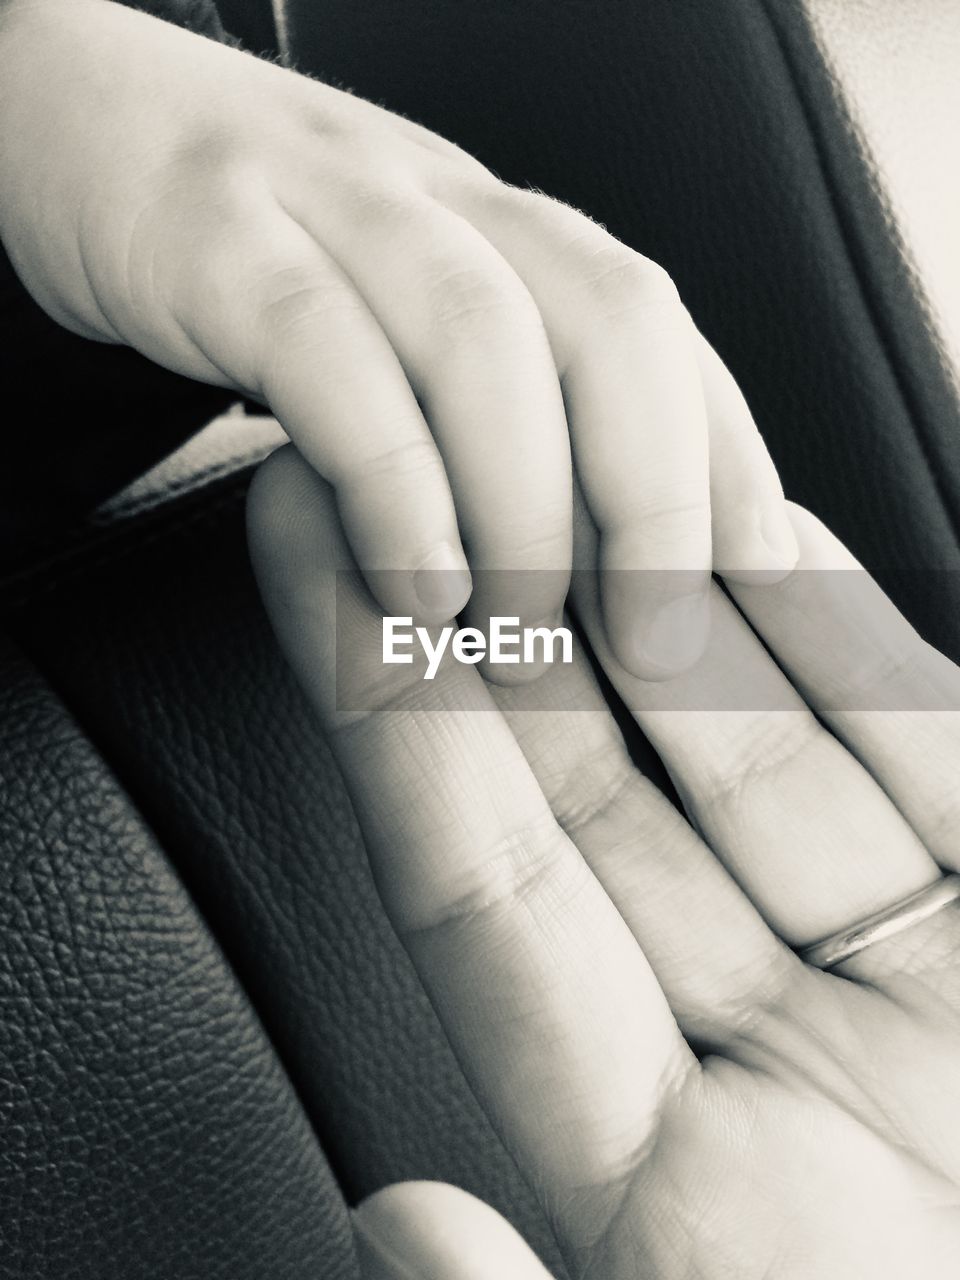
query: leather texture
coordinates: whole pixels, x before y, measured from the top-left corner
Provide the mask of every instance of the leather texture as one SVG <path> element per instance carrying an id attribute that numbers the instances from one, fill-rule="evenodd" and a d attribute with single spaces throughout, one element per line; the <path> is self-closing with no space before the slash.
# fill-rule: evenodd
<path id="1" fill-rule="evenodd" d="M 25 658 L 4 649 L 0 671 L 0 876 L 0 1123 L 0 1277 L 11 1280 L 350 1275 L 343 1204 L 397 1177 L 447 1178 L 506 1210 L 561 1275 L 549 1229 L 473 1098 L 372 889 L 353 815 L 327 749 L 268 632 L 247 565 L 242 526 L 245 444 L 227 464 L 171 469 L 108 505 L 82 530 L 52 538 L 5 580 L 6 625 Z M 913 286 L 919 260 L 895 233 L 879 145 L 868 154 L 837 55 L 801 4 L 671 0 L 524 0 L 523 4 L 320 0 L 286 0 L 281 27 L 299 65 L 409 114 L 463 144 L 512 182 L 533 184 L 589 210 L 626 241 L 668 266 L 698 321 L 742 381 L 792 496 L 817 509 L 880 575 L 931 639 L 960 659 L 957 570 L 960 479 L 957 396 L 927 301 Z M 150 425 L 124 402 L 111 405 L 110 430 L 139 440 Z M 142 446 L 118 445 L 112 487 L 148 460 Z M 171 435 L 195 423 L 191 413 L 155 413 Z M 23 457 L 28 476 L 43 476 L 33 442 Z"/>
<path id="2" fill-rule="evenodd" d="M 60 563 L 8 584 L 10 626 L 111 764 L 163 847 L 255 1008 L 350 1201 L 391 1180 L 419 1177 L 454 1181 L 502 1208 L 560 1270 L 550 1230 L 473 1098 L 376 896 L 349 801 L 316 722 L 291 678 L 261 610 L 244 548 L 243 512 L 246 472 L 151 507 L 128 508 L 71 546 Z M 201 1271 L 171 1271 L 169 1280 L 193 1280 Z M 202 1117 L 196 1121 L 197 1140 L 206 1140 Z M 144 1124 L 155 1123 L 148 1097 Z M 185 1032 L 182 1052 L 195 1053 Z"/>
<path id="3" fill-rule="evenodd" d="M 209 1280 L 350 1278 L 356 1273 L 346 1208 L 302 1108 L 252 1008 L 168 860 L 106 765 L 33 665 L 0 636 L 0 1275 L 6 1280 L 166 1280 L 204 1276 Z"/>

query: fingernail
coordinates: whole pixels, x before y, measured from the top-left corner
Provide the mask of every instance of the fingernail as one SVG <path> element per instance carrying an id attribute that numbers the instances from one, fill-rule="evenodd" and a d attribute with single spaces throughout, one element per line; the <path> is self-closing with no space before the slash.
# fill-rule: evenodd
<path id="1" fill-rule="evenodd" d="M 642 626 L 637 637 L 636 652 L 638 664 L 645 678 L 655 679 L 677 674 L 690 668 L 701 657 L 706 646 L 709 629 L 709 598 L 707 593 L 699 592 L 672 601 L 662 606 L 646 626 Z"/>
<path id="2" fill-rule="evenodd" d="M 534 638 L 534 632 L 555 633 L 565 625 L 562 608 L 529 625 L 521 620 L 525 630 L 525 638 L 520 654 L 520 662 L 515 665 L 494 665 L 485 659 L 480 669 L 485 678 L 492 683 L 508 687 L 526 684 L 537 679 L 553 666 L 561 666 L 568 648 L 572 659 L 573 649 L 572 641 L 566 644 L 562 635 L 548 634 Z M 530 658 L 526 657 L 528 641 L 531 647 Z"/>
<path id="3" fill-rule="evenodd" d="M 792 526 L 783 508 L 763 510 L 760 525 L 761 536 L 768 550 L 778 566 L 791 571 L 796 565 L 799 558 L 799 546 Z"/>
<path id="4" fill-rule="evenodd" d="M 413 575 L 414 589 L 422 611 L 429 618 L 436 621 L 448 621 L 461 611 L 469 598 L 472 588 L 472 579 L 463 557 L 451 544 L 444 542 L 434 549 Z"/>

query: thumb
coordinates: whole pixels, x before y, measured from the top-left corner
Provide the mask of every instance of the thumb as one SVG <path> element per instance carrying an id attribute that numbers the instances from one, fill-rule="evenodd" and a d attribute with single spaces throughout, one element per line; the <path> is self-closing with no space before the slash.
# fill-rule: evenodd
<path id="1" fill-rule="evenodd" d="M 449 1184 L 430 1182 L 407 1182 L 390 1185 L 364 1200 L 352 1214 L 356 1244 L 363 1280 L 550 1280 L 550 1274 L 515 1229 L 496 1210 L 464 1191 Z"/>

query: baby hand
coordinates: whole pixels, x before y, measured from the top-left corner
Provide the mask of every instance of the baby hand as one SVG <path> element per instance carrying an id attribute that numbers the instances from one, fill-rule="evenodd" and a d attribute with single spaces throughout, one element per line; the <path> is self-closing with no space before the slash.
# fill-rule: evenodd
<path id="1" fill-rule="evenodd" d="M 0 17 L 0 235 L 25 285 L 49 314 L 77 334 L 131 345 L 167 368 L 265 401 L 310 464 L 332 484 L 352 551 L 384 612 L 438 624 L 461 612 L 472 592 L 469 567 L 510 572 L 478 575 L 469 608 L 476 617 L 511 616 L 527 627 L 556 620 L 572 564 L 573 471 L 599 537 L 605 627 L 617 657 L 634 674 L 663 679 L 697 659 L 707 636 L 706 592 L 711 569 L 788 573 L 798 553 L 775 471 L 731 376 L 694 328 L 668 275 L 578 212 L 540 194 L 507 186 L 469 155 L 425 129 L 349 94 L 103 0 L 7 0 Z"/>

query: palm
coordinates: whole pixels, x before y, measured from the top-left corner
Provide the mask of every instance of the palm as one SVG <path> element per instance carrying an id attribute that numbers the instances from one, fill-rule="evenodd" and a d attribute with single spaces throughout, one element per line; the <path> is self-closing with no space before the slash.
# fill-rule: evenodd
<path id="1" fill-rule="evenodd" d="M 606 1280 L 895 1280 L 954 1276 L 960 1249 L 960 988 L 954 976 L 960 909 L 956 903 L 826 975 L 803 964 L 793 951 L 916 892 L 959 865 L 960 671 L 924 646 L 830 536 L 803 513 L 795 514 L 805 565 L 830 572 L 799 574 L 774 587 L 735 587 L 736 603 L 791 677 L 778 669 L 730 602 L 716 593 L 709 652 L 692 672 L 661 686 L 630 678 L 606 650 L 595 592 L 582 583 L 576 607 L 592 644 L 623 701 L 667 765 L 684 800 L 690 823 L 634 768 L 585 660 L 553 670 L 530 690 L 484 691 L 474 669 L 453 666 L 427 685 L 407 666 L 388 687 L 378 662 L 380 618 L 358 579 L 345 596 L 332 571 L 349 562 L 327 490 L 289 453 L 261 473 L 252 506 L 253 557 L 280 639 L 326 722 L 356 804 L 382 897 L 481 1101 L 543 1201 L 575 1275 Z M 337 646 L 349 656 L 351 690 L 367 691 L 364 715 L 337 705 Z M 858 597 L 855 618 L 837 600 Z"/>
<path id="2" fill-rule="evenodd" d="M 863 1083 L 875 1071 L 877 1080 L 898 1080 L 897 1054 L 870 1054 L 871 1044 L 909 1043 L 911 1056 L 927 1065 L 945 1057 L 960 1060 L 958 1028 L 932 1038 L 923 1031 L 924 1023 L 879 997 L 874 1026 L 864 1036 L 852 1032 L 864 1013 L 839 990 L 832 993 L 841 1034 L 825 1039 L 809 1033 L 813 1021 L 822 1022 L 822 991 L 794 992 L 772 1019 L 720 1055 L 709 1056 L 687 1089 L 663 1104 L 657 1128 L 665 1137 L 628 1190 L 603 1237 L 580 1257 L 583 1276 L 617 1279 L 698 1277 L 708 1280 L 809 1280 L 813 1277 L 871 1276 L 883 1280 L 922 1274 L 926 1280 L 954 1277 L 960 1250 L 960 1207 L 957 1190 L 960 1161 L 959 1108 L 942 1103 L 951 1090 L 951 1070 L 889 1090 Z"/>

